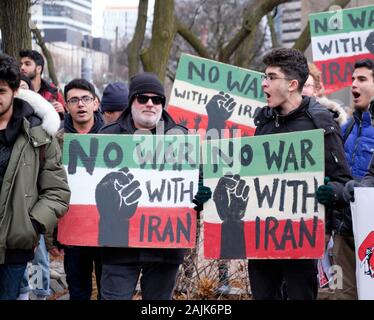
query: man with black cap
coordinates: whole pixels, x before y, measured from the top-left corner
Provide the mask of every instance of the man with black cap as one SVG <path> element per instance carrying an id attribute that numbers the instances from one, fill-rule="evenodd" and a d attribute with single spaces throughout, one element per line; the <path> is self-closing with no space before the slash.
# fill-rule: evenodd
<path id="1" fill-rule="evenodd" d="M 139 248 L 116 248 L 104 247 L 102 251 L 103 268 L 102 273 L 102 298 L 107 300 L 122 299 L 128 300 L 132 298 L 140 273 L 142 273 L 141 286 L 143 300 L 171 300 L 179 267 L 183 261 L 186 251 L 185 249 L 161 249 Z M 135 75 L 130 81 L 129 92 L 129 106 L 115 123 L 106 126 L 99 132 L 110 134 L 133 134 L 142 133 L 146 130 L 159 134 L 188 134 L 188 129 L 176 124 L 169 114 L 164 109 L 166 100 L 163 86 L 155 74 L 148 72 Z M 200 206 L 211 196 L 210 188 L 200 188 L 193 202 Z"/>
<path id="2" fill-rule="evenodd" d="M 126 84 L 122 82 L 116 82 L 108 84 L 104 91 L 101 102 L 101 110 L 103 114 L 105 124 L 113 123 L 117 120 L 124 110 L 124 109 L 128 107 L 128 96 L 129 92 L 128 88 Z"/>

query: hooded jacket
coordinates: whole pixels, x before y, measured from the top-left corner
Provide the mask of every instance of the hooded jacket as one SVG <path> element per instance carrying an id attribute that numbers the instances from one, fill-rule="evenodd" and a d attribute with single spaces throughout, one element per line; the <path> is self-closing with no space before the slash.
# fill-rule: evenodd
<path id="1" fill-rule="evenodd" d="M 102 251 L 102 260 L 104 264 L 138 263 L 151 262 L 156 262 L 176 264 L 182 264 L 186 251 L 185 249 L 178 249 L 142 248 L 113 248 L 105 247 Z M 126 109 L 117 121 L 102 128 L 99 133 L 102 134 L 134 134 L 137 129 L 134 126 L 131 113 L 131 107 Z M 163 109 L 161 118 L 157 125 L 156 129 L 151 130 L 153 134 L 157 132 L 159 134 L 188 134 L 188 129 L 175 123 L 169 114 Z"/>
<path id="2" fill-rule="evenodd" d="M 321 105 L 313 98 L 304 96 L 302 101 L 299 107 L 286 115 L 281 115 L 279 107 L 275 108 L 271 108 L 267 106 L 259 110 L 255 118 L 256 130 L 254 135 L 260 135 L 291 132 L 318 129 L 324 129 L 325 176 L 330 178 L 330 183 L 334 188 L 335 192 L 333 205 L 334 210 L 327 208 L 326 217 L 326 227 L 329 232 L 337 226 L 343 219 L 344 211 L 347 206 L 342 196 L 342 194 L 345 183 L 351 179 L 350 171 L 346 161 L 343 146 L 343 142 L 337 122 L 333 120 L 333 116 L 331 112 Z"/>
<path id="3" fill-rule="evenodd" d="M 70 198 L 70 191 L 68 186 L 66 173 L 61 163 L 61 152 L 55 136 L 60 121 L 57 113 L 52 106 L 43 98 L 33 91 L 25 92 L 19 91 L 23 99 L 28 99 L 32 104 L 18 98 L 13 99 L 13 115 L 6 129 L 6 137 L 12 145 L 12 150 L 4 176 L 0 194 L 0 264 L 9 263 L 23 263 L 33 258 L 33 251 L 39 240 L 39 233 L 51 232 L 56 224 L 59 217 L 63 216 L 67 210 Z"/>

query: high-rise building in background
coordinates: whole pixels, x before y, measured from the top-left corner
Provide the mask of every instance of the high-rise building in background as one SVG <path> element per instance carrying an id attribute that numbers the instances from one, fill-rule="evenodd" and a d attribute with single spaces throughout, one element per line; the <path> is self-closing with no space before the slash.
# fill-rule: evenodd
<path id="1" fill-rule="evenodd" d="M 54 0 L 43 0 L 31 7 L 32 13 L 32 20 L 37 23 L 38 27 L 43 30 L 52 29 L 65 29 L 91 35 L 92 33 L 92 0 L 62 0 L 58 1 Z"/>
<path id="2" fill-rule="evenodd" d="M 277 32 L 278 40 L 280 46 L 285 47 L 292 47 L 297 39 L 298 39 L 302 31 L 301 27 L 301 23 L 302 17 L 301 18 L 302 0 L 290 0 L 285 3 L 278 6 L 277 18 L 275 23 Z"/>

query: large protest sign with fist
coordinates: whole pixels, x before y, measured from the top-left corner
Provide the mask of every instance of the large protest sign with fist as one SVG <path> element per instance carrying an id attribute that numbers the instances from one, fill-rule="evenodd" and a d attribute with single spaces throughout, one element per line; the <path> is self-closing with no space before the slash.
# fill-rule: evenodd
<path id="1" fill-rule="evenodd" d="M 310 24 L 311 42 L 314 62 L 322 72 L 322 78 L 327 94 L 331 93 L 351 85 L 353 68 L 355 62 L 361 59 L 368 58 L 374 59 L 374 6 L 366 6 L 334 11 L 310 14 Z"/>
<path id="2" fill-rule="evenodd" d="M 203 213 L 204 221 L 204 255 L 208 258 L 250 258 L 254 259 L 271 258 L 281 259 L 286 258 L 320 258 L 324 251 L 324 207 L 317 202 L 315 195 L 319 185 L 323 184 L 324 172 L 324 141 L 322 130 L 311 130 L 294 133 L 267 135 L 251 137 L 215 140 L 204 143 L 203 147 L 204 167 L 204 184 L 210 187 L 213 193 L 212 199 L 205 204 Z"/>
<path id="3" fill-rule="evenodd" d="M 63 162 L 68 173 L 68 180 L 72 195 L 69 210 L 59 223 L 58 238 L 61 243 L 68 245 L 133 247 L 180 248 L 194 247 L 196 231 L 196 214 L 192 200 L 198 189 L 199 163 L 200 156 L 199 135 L 178 135 L 174 136 L 162 135 L 97 135 L 65 134 Z"/>
<path id="4" fill-rule="evenodd" d="M 248 136 L 253 135 L 255 128 L 253 119 L 256 109 L 265 105 L 265 101 L 261 85 L 262 73 L 245 69 L 211 60 L 189 55 L 183 54 L 180 59 L 168 106 L 168 112 L 172 115 L 176 122 L 199 132 L 204 137 L 207 130 L 214 139 L 237 136 Z"/>

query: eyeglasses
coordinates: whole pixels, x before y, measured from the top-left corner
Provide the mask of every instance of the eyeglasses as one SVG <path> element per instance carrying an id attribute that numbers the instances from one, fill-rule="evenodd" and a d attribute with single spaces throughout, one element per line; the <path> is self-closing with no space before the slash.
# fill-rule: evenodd
<path id="1" fill-rule="evenodd" d="M 140 95 L 136 95 L 136 97 L 137 101 L 141 104 L 146 104 L 151 98 L 152 103 L 155 105 L 163 104 L 165 100 L 166 99 L 162 96 L 150 96 L 139 94 Z"/>
<path id="2" fill-rule="evenodd" d="M 78 105 L 81 100 L 84 105 L 91 103 L 94 99 L 93 97 L 89 96 L 84 96 L 80 98 L 76 97 L 71 98 L 68 100 L 67 101 L 68 104 L 72 106 Z"/>
<path id="3" fill-rule="evenodd" d="M 275 75 L 270 74 L 268 75 L 266 74 L 261 76 L 262 80 L 266 80 L 268 82 L 279 79 L 292 80 L 294 80 L 289 78 L 283 77 L 279 77 Z"/>
<path id="4" fill-rule="evenodd" d="M 309 84 L 305 83 L 303 87 L 306 88 L 314 88 L 315 87 L 314 84 L 310 84 L 309 82 Z"/>

